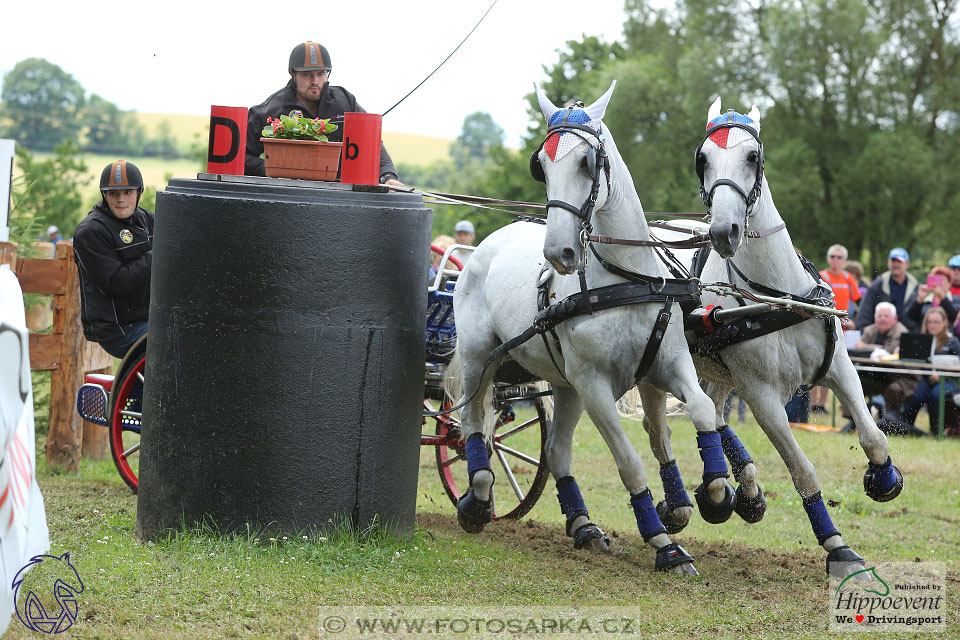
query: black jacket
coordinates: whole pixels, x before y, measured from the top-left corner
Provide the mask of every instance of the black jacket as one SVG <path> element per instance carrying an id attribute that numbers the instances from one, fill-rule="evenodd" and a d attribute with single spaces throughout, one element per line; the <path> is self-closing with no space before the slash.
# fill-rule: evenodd
<path id="1" fill-rule="evenodd" d="M 125 336 L 132 326 L 148 320 L 154 215 L 139 206 L 130 218 L 121 221 L 113 216 L 105 202 L 101 200 L 79 224 L 74 235 L 74 254 L 79 273 L 81 300 L 81 317 L 85 335 L 91 341 L 112 341 Z"/>
<path id="2" fill-rule="evenodd" d="M 287 115 L 294 110 L 300 110 L 304 117 L 341 120 L 337 124 L 339 129 L 328 136 L 330 142 L 341 142 L 343 133 L 342 119 L 345 112 L 366 112 L 358 105 L 355 96 L 342 87 L 325 84 L 320 97 L 318 113 L 312 113 L 298 102 L 294 80 L 292 78 L 284 88 L 276 92 L 259 105 L 249 108 L 248 113 L 247 137 L 245 166 L 245 175 L 265 176 L 264 160 L 259 156 L 263 153 L 263 145 L 260 139 L 267 117 L 277 118 L 281 115 Z M 380 181 L 397 177 L 397 172 L 385 147 L 381 141 L 380 166 Z"/>

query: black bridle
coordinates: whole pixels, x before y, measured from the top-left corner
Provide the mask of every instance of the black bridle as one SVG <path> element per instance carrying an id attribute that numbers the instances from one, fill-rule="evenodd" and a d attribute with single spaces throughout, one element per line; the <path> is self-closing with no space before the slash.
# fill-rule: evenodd
<path id="1" fill-rule="evenodd" d="M 744 124 L 728 121 L 709 126 L 706 134 L 698 146 L 695 153 L 695 168 L 699 181 L 701 198 L 709 214 L 711 210 L 714 191 L 720 186 L 726 185 L 734 189 L 746 201 L 746 214 L 748 218 L 752 214 L 753 208 L 761 193 L 764 170 L 764 154 L 763 145 L 754 129 Z M 756 175 L 754 184 L 748 194 L 738 183 L 726 178 L 720 178 L 713 183 L 708 191 L 705 187 L 704 182 L 705 163 L 700 159 L 703 146 L 710 137 L 721 128 L 731 129 L 736 128 L 748 132 L 756 141 L 759 148 Z M 734 112 L 730 111 L 727 116 L 732 118 Z"/>
<path id="2" fill-rule="evenodd" d="M 581 221 L 582 229 L 588 234 L 592 229 L 592 218 L 599 192 L 601 171 L 605 173 L 609 192 L 610 184 L 610 162 L 605 150 L 602 133 L 586 125 L 566 122 L 566 116 L 561 123 L 549 127 L 547 135 L 531 156 L 530 167 L 532 177 L 541 182 L 546 182 L 544 171 L 539 159 L 539 154 L 549 137 L 555 133 L 565 132 L 582 139 L 588 146 L 586 157 L 587 172 L 592 181 L 591 191 L 584 203 L 579 208 L 562 200 L 547 200 L 546 209 L 553 207 L 561 208 L 577 216 Z M 587 136 L 583 135 L 581 131 L 586 132 L 598 140 L 596 148 Z"/>

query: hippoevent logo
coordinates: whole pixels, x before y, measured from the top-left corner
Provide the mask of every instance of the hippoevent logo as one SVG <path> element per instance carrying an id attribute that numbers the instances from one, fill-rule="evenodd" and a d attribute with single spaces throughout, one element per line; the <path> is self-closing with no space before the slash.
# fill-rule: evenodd
<path id="1" fill-rule="evenodd" d="M 946 569 L 944 563 L 882 563 L 853 572 L 845 578 L 831 578 L 829 614 L 831 631 L 909 632 L 942 631 L 946 629 L 945 606 L 945 583 Z"/>
<path id="2" fill-rule="evenodd" d="M 71 562 L 69 553 L 65 553 L 61 556 L 41 555 L 32 557 L 28 563 L 17 572 L 12 584 L 17 616 L 24 625 L 33 631 L 48 634 L 58 634 L 70 628 L 77 619 L 78 609 L 77 597 L 83 592 L 84 586 L 80 576 Z"/>

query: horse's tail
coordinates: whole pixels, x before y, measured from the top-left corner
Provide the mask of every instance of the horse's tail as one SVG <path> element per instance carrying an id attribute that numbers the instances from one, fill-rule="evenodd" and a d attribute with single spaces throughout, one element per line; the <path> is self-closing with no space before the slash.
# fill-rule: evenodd
<path id="1" fill-rule="evenodd" d="M 462 363 L 458 349 L 455 349 L 452 357 L 446 368 L 444 379 L 444 389 L 446 397 L 452 405 L 458 404 L 464 400 L 464 389 Z M 497 415 L 493 405 L 494 386 L 490 384 L 484 395 L 482 406 L 483 410 L 483 419 L 482 432 L 486 441 L 491 443 L 495 429 Z"/>

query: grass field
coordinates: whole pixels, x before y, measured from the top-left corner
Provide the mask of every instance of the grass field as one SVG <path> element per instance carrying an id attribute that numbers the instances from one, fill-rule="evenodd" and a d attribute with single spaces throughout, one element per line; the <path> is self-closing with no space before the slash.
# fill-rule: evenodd
<path id="1" fill-rule="evenodd" d="M 397 540 L 376 533 L 360 537 L 334 532 L 327 535 L 273 539 L 255 533 L 221 537 L 195 530 L 155 543 L 143 543 L 135 534 L 136 497 L 127 490 L 109 462 L 85 461 L 79 475 L 52 475 L 41 460 L 37 476 L 44 494 L 55 554 L 69 551 L 86 586 L 79 603 L 80 619 L 67 635 L 76 638 L 317 638 L 325 607 L 341 605 L 437 607 L 453 616 L 466 603 L 493 616 L 511 606 L 539 616 L 569 606 L 605 608 L 636 620 L 641 637 L 754 638 L 836 638 L 827 632 L 827 581 L 824 575 L 825 554 L 816 544 L 785 467 L 750 417 L 745 425 L 733 424 L 756 460 L 769 504 L 765 520 L 748 526 L 735 516 L 723 525 L 708 525 L 695 514 L 688 528 L 674 538 L 696 557 L 700 578 L 653 573 L 654 552 L 644 545 L 608 450 L 586 417 L 577 433 L 573 466 L 593 519 L 614 540 L 610 555 L 575 551 L 564 533 L 552 481 L 534 510 L 520 522 L 496 522 L 477 535 L 463 533 L 437 477 L 433 449 L 422 448 L 417 508 L 418 527 L 412 540 Z M 892 503 L 878 504 L 863 496 L 862 481 L 865 459 L 855 436 L 795 431 L 796 438 L 817 469 L 832 518 L 848 543 L 869 561 L 943 561 L 949 569 L 946 603 L 954 611 L 958 590 L 956 551 L 960 546 L 960 441 L 894 439 L 889 450 L 906 477 L 904 493 Z M 690 421 L 674 418 L 674 447 L 690 490 L 698 483 L 699 458 Z M 653 479 L 657 468 L 640 424 L 627 421 L 627 427 Z M 8 638 L 36 638 L 15 620 Z M 950 616 L 948 637 L 960 637 L 960 623 Z M 650 483 L 656 496 L 663 495 L 658 478 Z"/>

